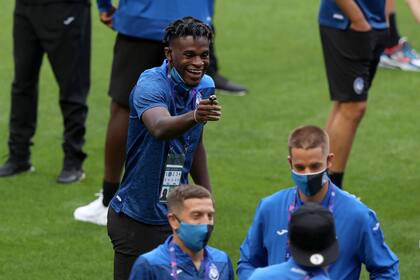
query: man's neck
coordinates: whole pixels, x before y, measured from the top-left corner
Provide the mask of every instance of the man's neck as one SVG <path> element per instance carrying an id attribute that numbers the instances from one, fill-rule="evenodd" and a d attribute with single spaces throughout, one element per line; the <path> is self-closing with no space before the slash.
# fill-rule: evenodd
<path id="1" fill-rule="evenodd" d="M 195 252 L 188 248 L 179 238 L 175 232 L 173 235 L 173 242 L 178 245 L 183 252 L 190 256 L 197 270 L 201 269 L 200 268 L 201 262 L 203 258 L 204 254 L 204 250 L 203 249 L 197 252 Z"/>
<path id="2" fill-rule="evenodd" d="M 328 192 L 328 188 L 329 182 L 326 182 L 319 192 L 313 196 L 307 196 L 304 194 L 299 190 L 299 195 L 302 201 L 305 202 L 314 202 L 321 203 L 327 194 Z"/>

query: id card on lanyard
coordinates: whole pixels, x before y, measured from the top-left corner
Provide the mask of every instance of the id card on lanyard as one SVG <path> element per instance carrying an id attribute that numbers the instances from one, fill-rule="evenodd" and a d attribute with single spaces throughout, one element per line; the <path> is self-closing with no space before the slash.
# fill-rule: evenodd
<path id="1" fill-rule="evenodd" d="M 171 147 L 167 157 L 165 166 L 163 182 L 162 183 L 159 201 L 162 203 L 167 203 L 167 198 L 170 192 L 176 187 L 180 185 L 185 159 L 185 154 L 176 154 Z"/>

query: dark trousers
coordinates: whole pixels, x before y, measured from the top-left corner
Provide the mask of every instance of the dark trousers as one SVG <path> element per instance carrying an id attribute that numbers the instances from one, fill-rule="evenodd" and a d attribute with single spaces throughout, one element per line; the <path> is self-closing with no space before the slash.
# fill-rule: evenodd
<path id="1" fill-rule="evenodd" d="M 13 49 L 15 69 L 14 80 L 12 84 L 9 143 L 10 158 L 17 160 L 28 160 L 30 156 L 30 147 L 36 129 L 39 75 L 44 53 L 46 53 L 59 87 L 60 98 L 59 103 L 63 117 L 64 127 L 64 140 L 62 145 L 64 152 L 64 164 L 68 166 L 80 166 L 87 155 L 81 150 L 85 140 L 85 123 L 88 110 L 86 101 L 90 85 L 90 57 L 91 27 L 90 4 L 86 3 L 72 3 L 61 2 L 42 5 L 29 5 L 17 3 L 15 7 L 13 22 Z"/>
<path id="2" fill-rule="evenodd" d="M 165 241 L 172 231 L 169 225 L 150 225 L 139 222 L 122 213 L 116 213 L 110 206 L 108 213 L 108 222 L 107 226 L 108 230 L 108 234 L 113 244 L 114 252 L 114 280 L 125 280 L 129 279 L 131 269 L 138 256 L 148 252 L 154 249 Z"/>

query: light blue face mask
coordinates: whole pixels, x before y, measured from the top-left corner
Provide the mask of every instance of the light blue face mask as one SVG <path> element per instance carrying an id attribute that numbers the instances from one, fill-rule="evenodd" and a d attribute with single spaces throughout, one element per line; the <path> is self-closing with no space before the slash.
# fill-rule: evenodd
<path id="1" fill-rule="evenodd" d="M 191 89 L 185 82 L 175 67 L 172 67 L 170 71 L 170 75 L 173 81 L 175 82 L 177 91 L 185 92 L 189 92 Z"/>
<path id="2" fill-rule="evenodd" d="M 207 244 L 210 238 L 211 234 L 213 230 L 213 225 L 207 224 L 189 224 L 181 222 L 179 227 L 176 231 L 179 237 L 185 245 L 187 247 L 193 251 L 197 252 L 204 248 Z"/>
<path id="3" fill-rule="evenodd" d="M 328 181 L 328 177 L 326 169 L 322 170 L 322 171 L 315 173 L 300 174 L 292 170 L 292 174 L 291 176 L 296 185 L 301 192 L 307 196 L 313 196 L 319 192 L 322 188 L 324 184 Z"/>

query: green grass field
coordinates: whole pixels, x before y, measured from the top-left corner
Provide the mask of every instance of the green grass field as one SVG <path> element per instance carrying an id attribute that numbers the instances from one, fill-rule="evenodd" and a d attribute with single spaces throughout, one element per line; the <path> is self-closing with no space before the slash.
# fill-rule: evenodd
<path id="1" fill-rule="evenodd" d="M 223 109 L 223 120 L 218 123 L 208 123 L 205 135 L 211 176 L 217 202 L 217 222 L 211 244 L 227 251 L 235 264 L 239 255 L 239 247 L 251 222 L 256 205 L 262 197 L 292 184 L 287 163 L 287 134 L 296 126 L 309 123 L 324 126 L 330 106 L 317 26 L 318 1 L 267 0 L 263 2 L 249 0 L 233 1 L 217 1 L 215 24 L 217 29 L 216 47 L 222 73 L 234 80 L 247 85 L 251 92 L 246 98 L 219 96 Z M 112 279 L 113 251 L 105 228 L 73 221 L 73 209 L 94 199 L 93 193 L 100 191 L 103 173 L 103 147 L 108 115 L 109 100 L 107 93 L 115 34 L 100 24 L 97 18 L 96 6 L 92 6 L 93 28 L 92 71 L 86 150 L 89 155 L 84 167 L 88 178 L 81 183 L 67 186 L 56 184 L 55 179 L 62 165 L 62 120 L 58 105 L 57 86 L 46 59 L 41 72 L 38 127 L 32 151 L 32 161 L 37 169 L 35 173 L 0 180 L 0 279 Z M 420 103 L 420 74 L 386 70 L 379 70 L 370 95 L 369 108 L 358 132 L 349 163 L 345 180 L 345 188 L 358 196 L 378 213 L 388 244 L 399 257 L 402 279 L 420 279 L 420 212 L 418 208 L 420 197 L 420 128 L 418 119 Z M 0 22 L 0 162 L 6 161 L 10 96 L 10 86 L 13 76 L 12 47 L 12 25 L 13 1 L 3 1 Z M 420 50 L 420 29 L 401 0 L 398 4 L 398 20 L 400 31 Z M 368 279 L 364 273 L 361 279 Z"/>

